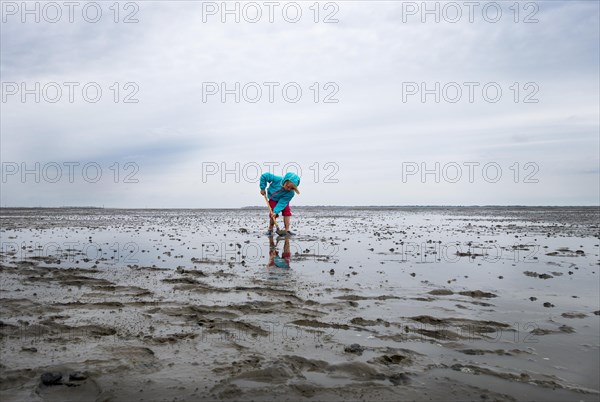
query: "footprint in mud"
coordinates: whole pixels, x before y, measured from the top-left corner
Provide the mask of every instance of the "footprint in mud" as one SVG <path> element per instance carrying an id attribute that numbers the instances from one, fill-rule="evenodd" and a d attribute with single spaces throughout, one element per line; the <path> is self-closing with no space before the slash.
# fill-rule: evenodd
<path id="1" fill-rule="evenodd" d="M 55 402 L 53 401 L 68 402 L 75 402 L 96 401 L 102 390 L 96 382 L 85 373 L 67 370 L 46 372 L 41 375 L 38 386 L 36 388 L 35 393 L 41 397 L 44 401 Z"/>

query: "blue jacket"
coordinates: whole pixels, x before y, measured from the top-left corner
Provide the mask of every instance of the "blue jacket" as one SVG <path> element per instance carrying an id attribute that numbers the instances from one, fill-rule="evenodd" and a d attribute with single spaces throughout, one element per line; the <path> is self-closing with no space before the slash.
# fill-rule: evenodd
<path id="1" fill-rule="evenodd" d="M 270 183 L 267 193 L 269 200 L 277 201 L 277 205 L 273 209 L 274 214 L 279 214 L 289 203 L 296 193 L 292 190 L 288 191 L 283 188 L 284 182 L 289 180 L 297 186 L 300 184 L 300 177 L 294 173 L 288 172 L 283 178 L 275 175 L 269 172 L 264 172 L 260 178 L 260 190 L 265 190 L 267 183 Z"/>

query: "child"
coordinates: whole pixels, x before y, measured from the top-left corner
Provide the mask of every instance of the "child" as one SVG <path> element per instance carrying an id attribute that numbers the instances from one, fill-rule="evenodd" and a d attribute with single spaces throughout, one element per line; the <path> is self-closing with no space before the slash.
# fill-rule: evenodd
<path id="1" fill-rule="evenodd" d="M 272 232 L 275 220 L 282 211 L 284 218 L 284 223 L 286 235 L 295 235 L 289 229 L 292 214 L 289 205 L 289 203 L 295 194 L 299 194 L 297 187 L 300 183 L 300 178 L 296 174 L 289 172 L 282 178 L 269 172 L 266 172 L 261 175 L 260 182 L 260 193 L 263 195 L 267 194 L 273 213 L 270 217 L 269 228 L 267 235 L 272 237 Z M 268 182 L 270 184 L 266 192 L 264 191 Z"/>

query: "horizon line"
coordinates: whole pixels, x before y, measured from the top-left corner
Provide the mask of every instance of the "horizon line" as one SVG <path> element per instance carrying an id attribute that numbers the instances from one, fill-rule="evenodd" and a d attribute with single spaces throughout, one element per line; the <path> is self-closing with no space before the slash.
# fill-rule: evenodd
<path id="1" fill-rule="evenodd" d="M 464 207 L 478 207 L 482 208 L 489 207 L 519 207 L 542 208 L 566 208 L 571 207 L 600 208 L 600 204 L 595 205 L 583 204 L 557 205 L 558 204 L 548 205 L 506 204 L 407 204 L 405 205 L 295 205 L 294 208 L 416 208 L 428 208 L 453 207 L 457 208 Z M 223 207 L 116 207 L 94 206 L 66 206 L 0 206 L 0 209 L 137 209 L 141 210 L 162 209 L 178 209 L 185 210 L 189 209 L 208 210 L 233 210 L 256 209 L 265 209 L 265 206 L 254 206 L 232 207 L 225 208 Z"/>

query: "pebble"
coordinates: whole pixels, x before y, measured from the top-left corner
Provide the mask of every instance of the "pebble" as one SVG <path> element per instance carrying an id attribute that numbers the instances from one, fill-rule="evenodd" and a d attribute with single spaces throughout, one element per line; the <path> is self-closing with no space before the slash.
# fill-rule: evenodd
<path id="1" fill-rule="evenodd" d="M 344 351 L 348 353 L 353 353 L 361 355 L 364 350 L 364 348 L 360 345 L 356 343 L 355 343 L 344 348 Z"/>
<path id="2" fill-rule="evenodd" d="M 41 382 L 45 385 L 49 386 L 50 385 L 55 385 L 59 383 L 62 378 L 62 374 L 57 372 L 46 372 L 41 375 Z"/>

